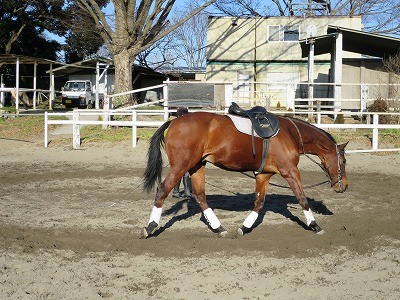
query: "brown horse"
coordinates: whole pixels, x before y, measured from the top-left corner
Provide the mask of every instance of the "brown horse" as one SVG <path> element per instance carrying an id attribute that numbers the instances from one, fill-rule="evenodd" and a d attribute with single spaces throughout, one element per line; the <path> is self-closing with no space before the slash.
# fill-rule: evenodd
<path id="1" fill-rule="evenodd" d="M 148 224 L 142 231 L 142 236 L 146 238 L 154 232 L 160 221 L 163 203 L 172 189 L 184 174 L 189 171 L 191 177 L 193 190 L 193 197 L 199 205 L 212 230 L 222 236 L 228 233 L 223 227 L 211 208 L 207 204 L 205 189 L 205 168 L 207 161 L 225 170 L 241 172 L 254 171 L 256 183 L 255 190 L 255 201 L 253 210 L 245 220 L 238 233 L 243 234 L 249 232 L 258 217 L 259 212 L 263 206 L 269 182 L 273 175 L 280 174 L 288 183 L 304 212 L 307 226 L 316 233 L 324 232 L 317 224 L 310 208 L 302 186 L 300 174 L 298 166 L 300 154 L 310 154 L 318 156 L 321 162 L 320 166 L 326 173 L 332 186 L 336 192 L 344 192 L 347 188 L 348 184 L 345 171 L 345 163 L 344 150 L 347 143 L 338 145 L 330 134 L 306 122 L 297 119 L 279 116 L 280 131 L 269 140 L 269 149 L 265 163 L 260 173 L 260 166 L 262 162 L 263 140 L 259 137 L 254 138 L 255 152 L 252 148 L 252 137 L 238 131 L 228 116 L 204 112 L 195 112 L 164 123 L 155 133 L 151 139 L 148 151 L 148 162 L 144 177 L 144 188 L 148 193 L 152 190 L 156 182 L 160 183 L 157 189 L 155 200 Z M 169 160 L 170 168 L 166 177 L 161 183 L 161 176 L 163 166 L 161 149 L 163 145 Z M 168 130 L 164 138 L 164 133 L 168 127 Z"/>

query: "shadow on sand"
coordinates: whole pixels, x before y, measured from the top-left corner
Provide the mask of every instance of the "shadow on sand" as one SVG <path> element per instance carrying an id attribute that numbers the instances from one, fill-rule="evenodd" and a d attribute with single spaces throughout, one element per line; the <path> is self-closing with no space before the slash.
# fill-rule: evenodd
<path id="1" fill-rule="evenodd" d="M 296 223 L 306 230 L 311 230 L 304 222 L 290 212 L 289 208 L 297 207 L 300 209 L 297 199 L 293 196 L 276 194 L 267 195 L 263 209 L 260 211 L 259 216 L 251 230 L 262 224 L 265 215 L 268 211 L 278 213 Z M 172 216 L 165 225 L 157 229 L 151 236 L 157 236 L 174 225 L 174 223 L 184 220 L 199 214 L 201 215 L 200 220 L 208 226 L 208 223 L 202 214 L 199 205 L 192 199 L 184 199 L 178 201 L 167 210 L 163 212 L 163 216 Z M 212 209 L 218 209 L 233 212 L 250 212 L 253 208 L 253 203 L 255 198 L 254 193 L 250 194 L 238 194 L 232 195 L 207 195 L 207 202 Z M 317 214 L 328 215 L 333 215 L 333 212 L 328 209 L 322 201 L 318 201 L 307 197 L 311 209 Z M 179 214 L 182 210 L 187 212 Z"/>

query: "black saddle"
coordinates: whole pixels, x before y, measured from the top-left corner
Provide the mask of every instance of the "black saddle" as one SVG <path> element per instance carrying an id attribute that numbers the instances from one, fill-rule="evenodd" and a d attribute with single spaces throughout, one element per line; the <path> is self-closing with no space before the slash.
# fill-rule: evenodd
<path id="1" fill-rule="evenodd" d="M 279 122 L 278 117 L 274 114 L 268 112 L 265 108 L 260 106 L 256 106 L 248 110 L 243 110 L 240 106 L 233 101 L 229 108 L 228 113 L 239 116 L 247 118 L 251 120 L 253 130 L 257 133 L 257 135 L 263 138 L 269 138 L 273 136 L 278 132 L 279 128 Z"/>

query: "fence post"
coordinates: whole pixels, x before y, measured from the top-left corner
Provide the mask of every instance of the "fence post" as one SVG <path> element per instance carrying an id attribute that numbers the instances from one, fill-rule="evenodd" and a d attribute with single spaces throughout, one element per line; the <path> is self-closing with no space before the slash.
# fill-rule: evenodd
<path id="1" fill-rule="evenodd" d="M 0 93 L 0 108 L 3 108 L 5 104 L 5 96 L 4 98 L 5 93 L 2 91 Z M 5 86 L 3 82 L 3 74 L 1 74 L 0 77 L 0 88 L 3 89 Z"/>
<path id="2" fill-rule="evenodd" d="M 226 83 L 225 86 L 225 114 L 229 114 L 228 113 L 229 108 L 232 103 L 233 97 L 233 83 Z"/>
<path id="3" fill-rule="evenodd" d="M 378 130 L 379 130 L 377 126 L 379 123 L 379 115 L 377 114 L 373 114 L 373 129 L 372 146 L 372 150 L 376 151 L 377 149 L 378 151 L 378 143 L 379 137 Z"/>
<path id="4" fill-rule="evenodd" d="M 79 124 L 74 123 L 77 121 L 79 121 L 79 111 L 74 109 L 73 114 L 73 122 L 74 120 L 73 127 L 73 149 L 80 149 L 80 128 Z"/>
<path id="5" fill-rule="evenodd" d="M 44 147 L 47 148 L 48 146 L 48 113 L 46 110 L 44 117 Z"/>
<path id="6" fill-rule="evenodd" d="M 135 148 L 137 145 L 137 113 L 134 109 L 132 112 L 132 146 Z"/>
<path id="7" fill-rule="evenodd" d="M 102 121 L 104 122 L 108 122 L 110 119 L 110 114 L 109 116 L 108 112 L 110 108 L 110 99 L 109 95 L 105 95 L 107 96 L 104 99 L 103 108 Z M 109 124 L 103 122 L 102 129 L 104 129 L 108 128 Z"/>
<path id="8" fill-rule="evenodd" d="M 317 114 L 317 123 L 318 125 L 321 124 L 321 119 L 322 117 L 321 116 L 322 114 L 320 110 L 316 112 Z"/>
<path id="9" fill-rule="evenodd" d="M 163 88 L 163 96 L 164 100 L 163 104 L 164 108 L 164 120 L 165 122 L 168 121 L 169 117 L 168 108 L 168 92 L 169 82 L 169 78 L 167 78 L 166 84 Z"/>

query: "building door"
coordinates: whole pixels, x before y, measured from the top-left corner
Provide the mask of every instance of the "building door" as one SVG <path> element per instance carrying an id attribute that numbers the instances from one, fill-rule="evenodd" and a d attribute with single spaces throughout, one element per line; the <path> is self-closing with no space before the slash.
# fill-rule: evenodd
<path id="1" fill-rule="evenodd" d="M 238 79 L 237 96 L 239 102 L 248 102 L 250 99 L 250 89 L 251 75 L 247 73 L 240 73 L 239 71 L 238 75 Z"/>
<path id="2" fill-rule="evenodd" d="M 268 88 L 273 92 L 274 103 L 271 105 L 277 105 L 278 101 L 280 105 L 286 106 L 289 110 L 290 109 L 294 110 L 295 101 L 295 97 L 297 86 L 300 80 L 299 72 L 268 72 L 267 75 Z"/>

